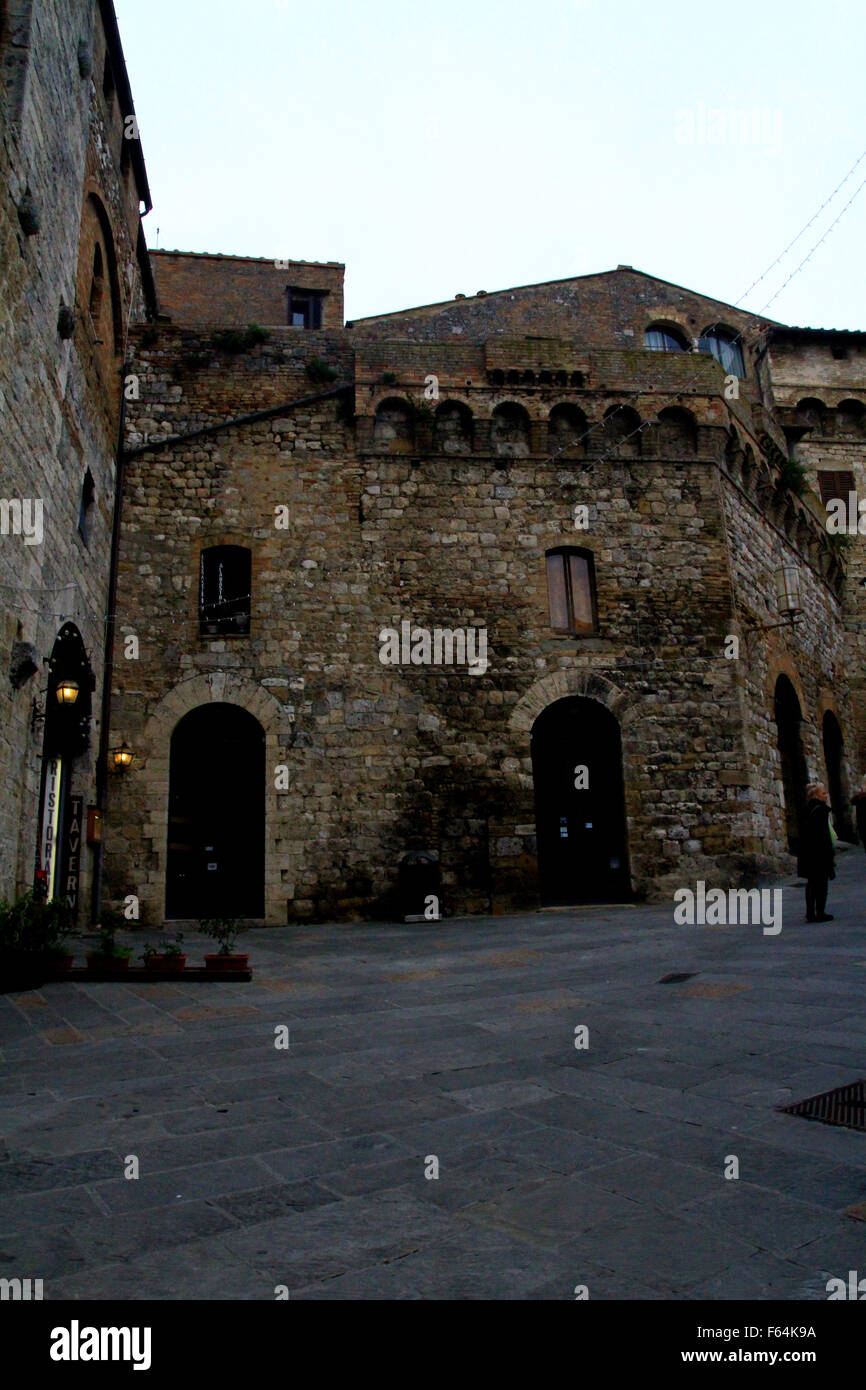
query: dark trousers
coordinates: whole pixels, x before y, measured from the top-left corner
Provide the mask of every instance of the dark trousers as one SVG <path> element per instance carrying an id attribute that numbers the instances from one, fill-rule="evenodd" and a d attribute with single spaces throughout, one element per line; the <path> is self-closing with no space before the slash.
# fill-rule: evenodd
<path id="1" fill-rule="evenodd" d="M 807 880 L 806 887 L 806 913 L 808 918 L 816 919 L 825 913 L 827 895 L 828 891 L 828 877 L 814 877 L 810 876 Z"/>

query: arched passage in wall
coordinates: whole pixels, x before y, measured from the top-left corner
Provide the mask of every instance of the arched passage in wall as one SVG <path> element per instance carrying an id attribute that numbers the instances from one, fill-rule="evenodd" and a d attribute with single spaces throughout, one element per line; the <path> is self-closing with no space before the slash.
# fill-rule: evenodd
<path id="1" fill-rule="evenodd" d="M 805 790 L 807 783 L 807 772 L 802 740 L 802 714 L 798 696 L 790 679 L 784 673 L 777 678 L 774 695 L 774 709 L 782 774 L 785 826 L 789 852 L 797 853 L 801 815 L 805 802 Z"/>
<path id="2" fill-rule="evenodd" d="M 627 842 L 620 728 L 616 716 L 598 700 L 572 695 L 559 700 L 541 712 L 532 727 L 531 742 L 541 900 L 547 906 L 587 902 L 621 901 L 631 895 Z"/>
<path id="3" fill-rule="evenodd" d="M 256 918 L 264 917 L 265 831 L 265 732 L 256 718 L 238 705 L 216 702 L 193 709 L 180 720 L 171 737 L 166 875 L 166 917 L 174 920 L 221 916 Z"/>
<path id="4" fill-rule="evenodd" d="M 844 742 L 841 728 L 834 713 L 829 710 L 824 713 L 822 724 L 822 741 L 827 780 L 827 790 L 835 829 L 840 838 L 855 842 L 850 810 L 850 800 L 844 770 Z"/>

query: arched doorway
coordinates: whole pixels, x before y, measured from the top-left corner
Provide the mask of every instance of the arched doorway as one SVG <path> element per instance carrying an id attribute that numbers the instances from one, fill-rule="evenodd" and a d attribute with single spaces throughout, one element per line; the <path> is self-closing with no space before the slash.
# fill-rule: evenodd
<path id="1" fill-rule="evenodd" d="M 531 737 L 541 901 L 546 906 L 622 900 L 630 896 L 630 886 L 623 785 L 621 739 L 617 719 L 604 705 L 583 696 L 561 698 L 541 713 L 533 725 Z"/>
<path id="2" fill-rule="evenodd" d="M 807 783 L 807 773 L 801 731 L 802 716 L 799 701 L 793 685 L 788 676 L 780 675 L 775 684 L 774 707 L 782 774 L 785 824 L 789 853 L 797 854 L 800 829 L 800 820 L 805 801 L 805 790 Z"/>
<path id="3" fill-rule="evenodd" d="M 44 724 L 39 829 L 34 882 L 34 896 L 39 900 L 63 899 L 76 913 L 78 906 L 83 796 L 71 793 L 77 761 L 87 753 L 90 740 L 94 679 L 84 642 L 75 623 L 68 622 L 60 629 L 49 658 Z"/>
<path id="4" fill-rule="evenodd" d="M 822 723 L 822 740 L 827 779 L 827 790 L 833 816 L 833 823 L 838 835 L 847 841 L 856 842 L 850 815 L 850 802 L 847 793 L 843 764 L 844 743 L 841 728 L 835 715 L 830 711 L 825 711 Z"/>
<path id="5" fill-rule="evenodd" d="M 171 739 L 166 888 L 166 918 L 179 919 L 227 916 L 254 918 L 264 917 L 265 821 L 265 735 L 260 723 L 244 709 L 226 703 L 211 703 L 191 711 L 178 722 Z"/>

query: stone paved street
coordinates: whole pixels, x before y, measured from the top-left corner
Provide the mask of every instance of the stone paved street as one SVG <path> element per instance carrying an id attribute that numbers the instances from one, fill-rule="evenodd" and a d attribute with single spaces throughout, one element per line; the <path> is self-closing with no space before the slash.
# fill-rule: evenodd
<path id="1" fill-rule="evenodd" d="M 825 1299 L 827 1278 L 866 1268 L 866 1222 L 845 1212 L 866 1200 L 866 1135 L 779 1114 L 775 1107 L 866 1076 L 866 922 L 862 908 L 866 859 L 860 849 L 841 855 L 827 925 L 804 923 L 801 890 L 786 886 L 784 930 L 772 937 L 758 927 L 677 927 L 661 908 L 586 909 L 417 925 L 330 926 L 250 933 L 253 984 L 49 984 L 37 992 L 1 996 L 0 1275 L 44 1278 L 46 1299 L 272 1299 L 279 1284 L 294 1298 L 568 1299 L 585 1283 L 591 1299 Z M 723 1177 L 728 1154 L 739 1158 L 739 1181 Z M 290 1028 L 288 1052 L 273 1045 L 279 1024 Z M 673 971 L 697 972 L 683 983 L 658 983 Z M 589 1049 L 574 1048 L 579 1025 L 589 1027 Z M 139 1161 L 139 1179 L 124 1178 L 124 1160 Z M 425 1178 L 431 1155 L 439 1160 L 439 1179 Z M 187 937 L 193 964 L 205 945 Z"/>

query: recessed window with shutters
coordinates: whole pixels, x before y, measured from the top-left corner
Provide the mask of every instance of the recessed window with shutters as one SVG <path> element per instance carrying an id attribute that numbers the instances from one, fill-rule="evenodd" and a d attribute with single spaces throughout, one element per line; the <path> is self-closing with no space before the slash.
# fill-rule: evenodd
<path id="1" fill-rule="evenodd" d="M 854 477 L 853 472 L 844 470 L 818 470 L 818 478 L 821 500 L 825 506 L 834 499 L 842 499 L 847 507 L 849 493 L 855 491 Z"/>
<path id="2" fill-rule="evenodd" d="M 546 563 L 550 625 L 555 632 L 572 635 L 589 635 L 597 630 L 593 555 L 588 550 L 566 547 L 546 552 Z"/>
<path id="3" fill-rule="evenodd" d="M 200 631 L 202 635 L 248 635 L 250 630 L 251 583 L 251 553 L 248 548 L 237 546 L 217 546 L 202 550 L 200 565 Z"/>

